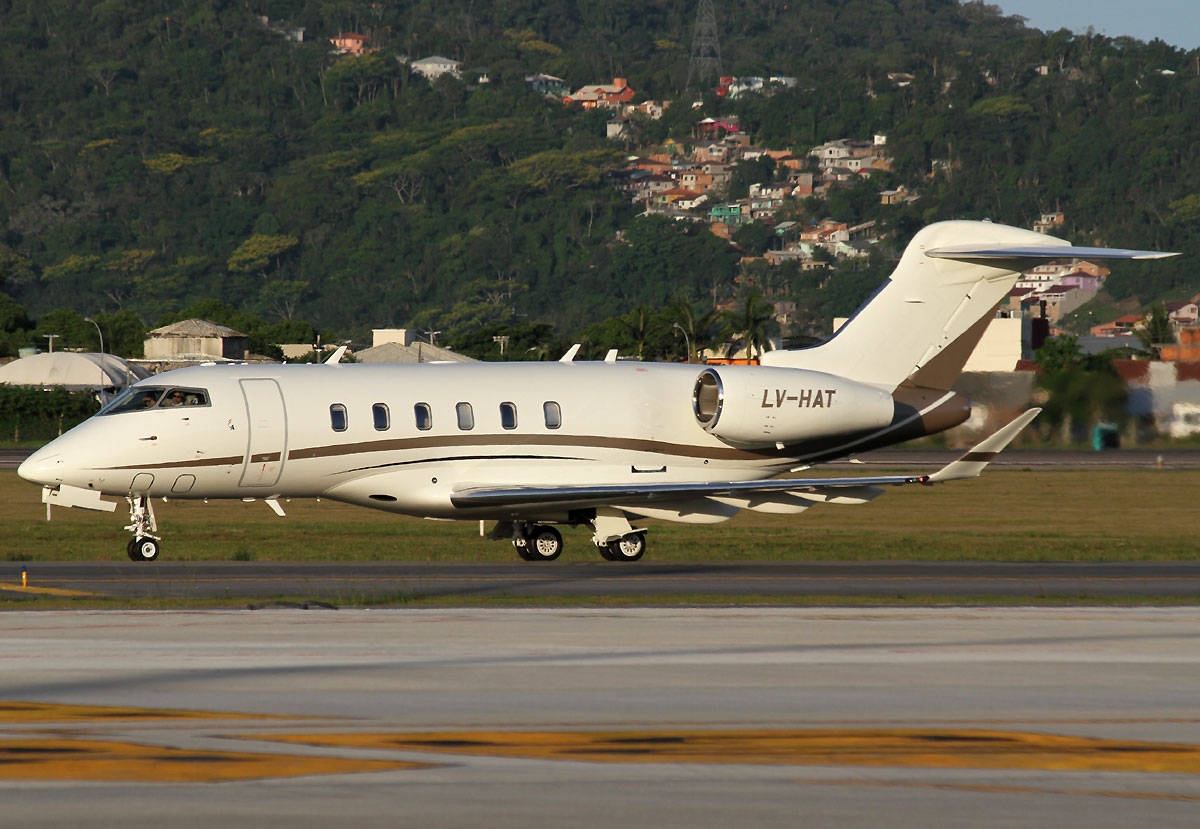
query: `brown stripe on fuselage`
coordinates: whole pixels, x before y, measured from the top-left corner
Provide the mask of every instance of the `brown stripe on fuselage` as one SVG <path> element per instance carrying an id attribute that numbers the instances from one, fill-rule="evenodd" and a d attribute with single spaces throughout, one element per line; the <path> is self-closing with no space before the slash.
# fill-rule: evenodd
<path id="1" fill-rule="evenodd" d="M 111 467 L 110 468 L 116 470 L 159 469 L 185 468 L 194 467 L 223 466 L 232 465 L 241 466 L 244 462 L 244 456 L 233 456 L 231 457 L 196 459 L 138 464 Z M 279 453 L 275 453 L 275 459 L 278 459 Z"/>
<path id="2" fill-rule="evenodd" d="M 466 436 L 432 436 L 413 438 L 401 438 L 319 446 L 291 450 L 288 454 L 288 461 L 327 457 L 342 457 L 347 455 L 380 452 L 398 452 L 426 449 L 529 446 L 534 447 L 571 447 L 619 450 L 688 457 L 728 460 L 757 460 L 790 457 L 792 452 L 771 447 L 758 450 L 752 450 L 668 443 L 656 440 L 590 436 L 554 435 L 493 434 Z"/>

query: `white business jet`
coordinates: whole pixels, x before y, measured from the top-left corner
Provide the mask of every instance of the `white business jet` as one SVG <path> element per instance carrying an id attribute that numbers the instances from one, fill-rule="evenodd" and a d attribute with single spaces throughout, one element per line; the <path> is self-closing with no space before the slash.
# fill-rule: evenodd
<path id="1" fill-rule="evenodd" d="M 968 418 L 970 401 L 949 389 L 1021 271 L 1040 261 L 1083 258 L 1154 259 L 1174 254 L 1071 246 L 1066 241 L 984 221 L 933 224 L 916 235 L 890 278 L 829 341 L 815 347 L 766 353 L 760 366 L 703 366 L 616 361 L 575 362 L 576 347 L 557 363 L 366 365 L 336 363 L 341 353 L 320 365 L 206 365 L 175 370 L 139 382 L 85 422 L 31 455 L 18 469 L 22 477 L 42 485 L 46 504 L 114 511 L 104 496 L 124 497 L 131 507 L 129 558 L 150 561 L 160 553 L 152 499 L 263 499 L 282 516 L 280 499 L 321 498 L 427 518 L 496 521 L 489 537 L 509 539 L 525 560 L 553 560 L 564 546 L 556 525 L 586 525 L 605 560 L 637 561 L 647 548 L 642 518 L 703 524 L 724 521 L 743 509 L 792 515 L 818 504 L 865 504 L 891 485 L 935 483 L 974 476 L 1038 414 L 1031 409 L 942 470 L 922 476 L 775 477 L 809 465 L 947 430 Z"/>

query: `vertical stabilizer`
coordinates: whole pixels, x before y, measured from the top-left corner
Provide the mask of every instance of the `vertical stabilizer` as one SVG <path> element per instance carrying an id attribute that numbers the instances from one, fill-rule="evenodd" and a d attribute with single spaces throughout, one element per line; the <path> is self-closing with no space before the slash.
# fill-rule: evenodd
<path id="1" fill-rule="evenodd" d="M 892 389 L 904 383 L 927 388 L 949 389 L 985 331 L 996 310 L 1015 285 L 1021 271 L 1046 260 L 1067 259 L 1155 258 L 1172 255 L 1145 251 L 1072 247 L 1068 242 L 1026 230 L 988 222 L 954 221 L 935 224 L 920 231 L 909 244 L 892 275 L 829 341 L 809 349 L 770 352 L 763 357 L 762 364 L 817 370 Z"/>

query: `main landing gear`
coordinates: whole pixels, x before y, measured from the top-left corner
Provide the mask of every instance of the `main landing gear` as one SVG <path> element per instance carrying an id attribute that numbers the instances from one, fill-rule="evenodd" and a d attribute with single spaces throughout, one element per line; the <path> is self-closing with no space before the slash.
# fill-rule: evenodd
<path id="1" fill-rule="evenodd" d="M 605 561 L 622 562 L 633 562 L 642 558 L 646 550 L 646 530 L 633 528 L 623 513 L 615 510 L 598 510 L 596 515 L 585 520 L 594 528 L 592 540 Z M 514 548 L 523 561 L 553 561 L 562 554 L 563 540 L 560 532 L 553 526 L 520 521 L 500 521 L 488 535 L 491 540 L 510 538 Z"/>
<path id="2" fill-rule="evenodd" d="M 537 525 L 530 527 L 523 522 L 515 522 L 512 542 L 519 556 L 526 561 L 551 561 L 558 558 L 563 548 L 562 536 L 554 527 L 547 525 Z"/>
<path id="3" fill-rule="evenodd" d="M 153 534 L 158 529 L 150 500 L 144 495 L 127 497 L 130 507 L 130 524 L 123 528 L 134 534 L 134 538 L 130 540 L 127 546 L 128 557 L 134 561 L 154 561 L 159 555 L 159 537 Z"/>

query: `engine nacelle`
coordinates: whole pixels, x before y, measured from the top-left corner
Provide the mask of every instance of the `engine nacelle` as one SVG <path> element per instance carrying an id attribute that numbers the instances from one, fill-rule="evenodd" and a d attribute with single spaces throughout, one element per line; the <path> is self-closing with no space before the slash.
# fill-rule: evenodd
<path id="1" fill-rule="evenodd" d="M 693 392 L 693 407 L 698 423 L 707 431 L 728 443 L 743 446 L 762 446 L 793 443 L 824 437 L 881 428 L 891 423 L 894 415 L 893 397 L 886 391 L 821 372 L 798 369 L 751 366 L 726 368 L 719 372 L 714 368 L 705 369 L 696 380 Z"/>

